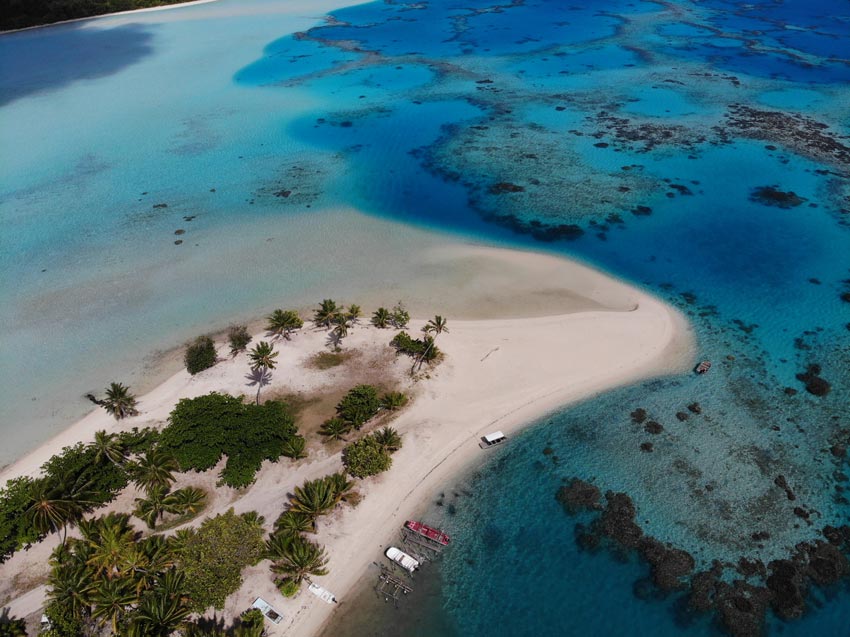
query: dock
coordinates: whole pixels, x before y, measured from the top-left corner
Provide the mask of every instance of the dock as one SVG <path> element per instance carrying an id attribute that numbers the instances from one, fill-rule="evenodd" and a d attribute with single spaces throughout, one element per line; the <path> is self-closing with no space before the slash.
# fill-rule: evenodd
<path id="1" fill-rule="evenodd" d="M 381 572 L 375 588 L 377 594 L 384 597 L 384 601 L 388 602 L 391 598 L 397 607 L 398 600 L 404 595 L 407 595 L 413 591 L 412 587 L 396 575 L 387 567 L 380 565 Z"/>
<path id="2" fill-rule="evenodd" d="M 432 560 L 438 556 L 444 547 L 441 544 L 407 528 L 402 528 L 402 542 L 412 549 L 412 555 L 421 562 Z"/>

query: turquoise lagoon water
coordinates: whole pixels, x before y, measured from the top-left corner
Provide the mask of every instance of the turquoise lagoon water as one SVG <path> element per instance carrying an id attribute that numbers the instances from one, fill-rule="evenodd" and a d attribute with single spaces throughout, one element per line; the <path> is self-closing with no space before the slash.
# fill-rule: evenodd
<path id="1" fill-rule="evenodd" d="M 498 5 L 483 2 L 373 3 L 332 11 L 335 19 L 295 37 L 285 34 L 317 23 L 276 14 L 282 2 L 223 2 L 132 18 L 113 18 L 0 38 L 3 166 L 3 322 L 6 425 L 14 417 L 56 424 L 76 409 L 45 400 L 31 387 L 60 385 L 56 360 L 71 360 L 83 382 L 98 378 L 80 353 L 126 368 L 167 327 L 177 339 L 264 308 L 271 293 L 299 298 L 330 278 L 328 269 L 300 267 L 284 250 L 257 250 L 268 233 L 304 245 L 305 224 L 321 224 L 323 206 L 351 204 L 377 216 L 482 240 L 543 249 L 580 258 L 655 292 L 688 313 L 697 329 L 701 355 L 716 362 L 709 376 L 661 379 L 612 392 L 549 417 L 441 494 L 422 514 L 448 527 L 455 540 L 445 559 L 417 580 L 419 602 L 395 612 L 366 593 L 330 634 L 501 635 L 549 634 L 710 635 L 720 630 L 710 616 L 690 614 L 679 595 L 663 596 L 646 585 L 648 570 L 634 555 L 580 550 L 575 540 L 577 519 L 566 516 L 553 495 L 573 475 L 632 496 L 643 531 L 692 553 L 700 570 L 714 561 L 786 558 L 797 542 L 817 539 L 823 526 L 848 523 L 847 462 L 828 452 L 850 426 L 850 305 L 840 297 L 850 290 L 850 140 L 850 74 L 846 2 L 628 2 L 613 0 L 584 5 L 539 1 Z M 768 617 L 769 633 L 792 635 L 846 634 L 850 596 L 846 583 L 810 596 L 807 616 L 789 624 Z M 796 375 L 815 363 L 833 388 L 825 398 L 808 395 Z M 665 429 L 654 436 L 631 422 L 629 413 L 640 406 Z M 792 504 L 773 481 L 781 473 L 797 495 Z M 310 234 L 320 252 L 336 232 Z M 788 193 L 784 208 L 763 193 Z M 792 512 L 796 505 L 808 511 L 808 522 Z M 47 344 L 52 356 L 32 356 Z"/>

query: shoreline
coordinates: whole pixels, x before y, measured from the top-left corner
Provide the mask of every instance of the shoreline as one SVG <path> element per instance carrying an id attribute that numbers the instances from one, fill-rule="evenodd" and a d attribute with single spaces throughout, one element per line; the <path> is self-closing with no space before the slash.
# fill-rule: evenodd
<path id="1" fill-rule="evenodd" d="M 315 540 L 326 546 L 331 574 L 319 580 L 339 598 L 341 606 L 404 520 L 422 506 L 440 485 L 465 471 L 479 458 L 478 438 L 492 429 L 501 429 L 510 436 L 556 410 L 609 389 L 643 379 L 688 370 L 693 358 L 693 334 L 684 316 L 647 293 L 580 264 L 545 254 L 469 245 L 452 249 L 469 257 L 490 258 L 503 269 L 527 266 L 513 284 L 523 283 L 545 293 L 550 304 L 555 272 L 567 299 L 551 305 L 560 312 L 536 317 L 457 320 L 448 315 L 450 331 L 437 341 L 447 359 L 407 389 L 415 399 L 391 421 L 405 441 L 388 473 L 360 482 L 364 500 L 356 509 L 346 507 L 321 520 Z M 241 353 L 192 378 L 184 369 L 139 398 L 140 416 L 117 422 L 98 408 L 0 472 L 0 480 L 37 473 L 42 463 L 64 446 L 90 440 L 98 429 L 110 431 L 163 424 L 177 400 L 216 391 L 250 394 L 245 385 L 245 355 Z M 308 459 L 293 466 L 287 462 L 264 465 L 255 483 L 243 493 L 219 492 L 203 517 L 213 516 L 233 506 L 238 511 L 257 510 L 270 524 L 282 510 L 281 497 L 299 483 L 340 469 L 340 452 L 308 438 Z M 287 617 L 279 626 L 269 627 L 270 634 L 315 634 L 330 620 L 332 608 L 303 592 L 293 599 L 284 599 L 276 589 L 266 563 L 246 570 L 242 588 L 228 599 L 224 615 L 237 616 L 260 594 Z M 306 328 L 289 342 L 279 342 L 285 356 L 265 394 L 323 390 L 320 374 L 305 367 L 307 359 L 324 348 L 325 331 Z M 0 576 L 26 572 L 35 579 L 45 567 L 54 536 L 0 565 Z M 362 321 L 342 347 L 367 352 L 383 351 L 395 331 L 366 327 Z M 15 615 L 32 615 L 43 598 L 45 588 L 30 590 L 12 585 L 10 607 Z M 406 376 L 407 359 L 390 359 L 389 371 L 401 380 Z M 215 475 L 189 473 L 184 479 L 189 483 L 207 479 L 214 486 Z M 512 298 L 510 288 L 498 291 L 522 306 L 522 297 Z M 417 331 L 424 321 L 411 321 L 410 333 Z"/>
<path id="2" fill-rule="evenodd" d="M 404 447 L 395 455 L 394 464 L 403 465 L 405 473 L 390 473 L 383 479 L 374 479 L 362 504 L 352 511 L 344 511 L 344 519 L 324 524 L 317 539 L 325 545 L 331 558 L 331 575 L 325 578 L 324 585 L 331 587 L 340 601 L 339 607 L 331 607 L 301 595 L 300 609 L 287 626 L 287 632 L 296 635 L 323 635 L 335 617 L 335 610 L 344 608 L 346 597 L 355 594 L 374 561 L 382 561 L 382 553 L 392 542 L 405 520 L 414 516 L 436 492 L 471 469 L 484 459 L 477 443 L 481 435 L 498 428 L 509 437 L 537 423 L 549 414 L 619 386 L 689 369 L 693 352 L 690 329 L 685 318 L 658 302 L 656 307 L 641 306 L 635 312 L 657 313 L 651 319 L 664 321 L 663 313 L 667 313 L 666 332 L 644 354 L 610 375 L 602 373 L 579 381 L 571 387 L 551 383 L 523 402 L 514 405 L 492 417 L 474 418 L 475 408 L 467 409 L 468 424 L 457 432 L 450 429 L 465 418 L 456 416 L 441 426 L 446 433 L 444 441 L 437 441 L 438 436 L 413 433 L 411 425 L 422 417 L 416 411 L 429 413 L 433 419 L 440 410 L 440 389 L 431 388 L 435 396 L 430 410 L 418 401 L 395 422 L 399 431 L 408 432 Z M 533 329 L 538 321 L 554 331 L 575 326 L 570 323 L 604 321 L 612 317 L 593 312 L 537 319 L 523 319 L 527 328 Z M 411 466 L 417 455 L 435 459 L 427 468 Z M 335 564 L 346 564 L 344 573 L 332 568 Z M 445 386 L 455 380 L 445 376 L 440 379 Z"/>
<path id="3" fill-rule="evenodd" d="M 0 31 L 0 36 L 17 33 L 75 23 L 85 21 L 116 16 L 123 16 L 142 13 L 146 13 L 190 6 L 206 4 L 219 1 L 217 0 L 188 0 L 183 2 L 159 6 L 142 8 L 124 11 L 99 14 L 90 16 L 37 25 L 2 31 Z"/>

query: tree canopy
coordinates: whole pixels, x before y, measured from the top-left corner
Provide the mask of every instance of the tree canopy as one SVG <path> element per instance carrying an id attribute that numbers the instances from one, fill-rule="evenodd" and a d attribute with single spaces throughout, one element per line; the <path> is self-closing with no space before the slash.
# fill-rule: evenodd
<path id="1" fill-rule="evenodd" d="M 293 419 L 286 405 L 277 401 L 269 401 L 261 405 L 246 403 L 240 398 L 214 392 L 207 395 L 179 401 L 169 417 L 169 424 L 161 432 L 160 447 L 174 456 L 182 470 L 206 471 L 216 465 L 223 456 L 227 456 L 227 463 L 219 476 L 226 485 L 242 488 L 252 483 L 255 475 L 264 460 L 277 461 L 287 449 L 287 443 L 296 436 L 297 430 Z"/>

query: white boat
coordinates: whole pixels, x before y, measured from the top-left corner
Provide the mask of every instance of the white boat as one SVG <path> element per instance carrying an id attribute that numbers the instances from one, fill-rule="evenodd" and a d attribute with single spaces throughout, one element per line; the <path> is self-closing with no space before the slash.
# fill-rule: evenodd
<path id="1" fill-rule="evenodd" d="M 406 553 L 395 547 L 389 547 L 385 554 L 389 559 L 395 562 L 410 573 L 412 573 L 419 568 L 420 564 L 416 559 Z"/>
<path id="2" fill-rule="evenodd" d="M 337 603 L 337 599 L 332 593 L 323 587 L 311 582 L 308 587 L 308 591 L 318 597 L 322 600 L 329 604 Z"/>
<path id="3" fill-rule="evenodd" d="M 508 439 L 502 431 L 496 431 L 482 437 L 481 442 L 479 442 L 479 448 L 486 449 L 503 443 Z"/>

